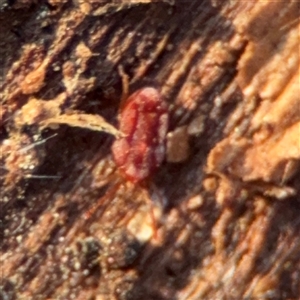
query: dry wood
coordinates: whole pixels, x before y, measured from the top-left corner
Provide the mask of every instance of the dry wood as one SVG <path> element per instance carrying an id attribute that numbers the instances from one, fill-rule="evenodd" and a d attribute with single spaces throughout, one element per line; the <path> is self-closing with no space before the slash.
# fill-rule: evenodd
<path id="1" fill-rule="evenodd" d="M 87 1 L 47 1 L 18 0 L 0 2 L 1 99 L 1 241 L 1 299 L 278 299 L 300 299 L 300 191 L 299 160 L 300 156 L 299 5 L 296 1 L 180 1 Z M 119 108 L 122 103 L 124 74 L 129 77 L 129 93 L 148 85 L 158 88 L 170 106 L 170 124 L 169 157 L 147 183 L 135 186 L 123 179 L 113 161 L 110 149 L 114 137 L 104 132 L 90 131 L 84 124 L 86 119 L 74 118 L 77 114 L 89 119 L 91 129 L 106 127 L 109 132 L 117 126 Z M 54 128 L 44 128 L 51 120 L 61 125 Z M 178 131 L 188 138 L 175 138 Z M 156 225 L 152 221 L 151 211 L 155 214 Z M 149 205 L 149 198 L 156 204 Z M 101 121 L 100 127 L 93 123 Z"/>

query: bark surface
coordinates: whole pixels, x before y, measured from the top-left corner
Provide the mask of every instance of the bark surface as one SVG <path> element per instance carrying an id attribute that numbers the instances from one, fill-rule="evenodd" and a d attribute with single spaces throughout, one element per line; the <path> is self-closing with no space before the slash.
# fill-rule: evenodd
<path id="1" fill-rule="evenodd" d="M 300 174 L 299 169 L 300 147 L 299 1 L 120 1 L 45 1 L 17 0 L 0 2 L 1 107 L 0 122 L 1 221 L 0 242 L 2 299 L 189 299 L 300 299 Z M 161 167 L 145 182 L 135 185 L 123 178 L 113 160 L 111 149 L 123 97 L 128 87 L 130 94 L 146 85 L 159 89 L 169 107 L 170 120 L 167 156 Z M 128 86 L 123 83 L 127 75 Z"/>

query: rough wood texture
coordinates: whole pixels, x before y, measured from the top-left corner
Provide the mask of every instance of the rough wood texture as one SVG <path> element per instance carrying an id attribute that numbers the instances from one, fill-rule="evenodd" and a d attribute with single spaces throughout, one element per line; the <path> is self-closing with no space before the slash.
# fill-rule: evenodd
<path id="1" fill-rule="evenodd" d="M 47 1 L 15 0 L 0 3 L 2 104 L 1 113 L 1 299 L 253 299 L 300 299 L 300 175 L 298 163 L 300 158 L 299 9 L 297 1 L 132 1 Z M 129 78 L 130 93 L 148 84 L 158 88 L 170 106 L 170 126 L 169 157 L 146 184 L 134 186 L 121 177 L 113 161 L 110 149 L 113 139 L 109 134 L 66 125 L 49 128 L 41 126 L 48 119 L 81 112 L 103 116 L 111 125 L 116 125 L 122 91 L 122 77 L 119 71 L 121 65 Z M 150 206 L 150 198 L 162 203 Z M 178 157 L 177 148 L 183 153 Z M 152 212 L 156 221 L 153 225 Z"/>

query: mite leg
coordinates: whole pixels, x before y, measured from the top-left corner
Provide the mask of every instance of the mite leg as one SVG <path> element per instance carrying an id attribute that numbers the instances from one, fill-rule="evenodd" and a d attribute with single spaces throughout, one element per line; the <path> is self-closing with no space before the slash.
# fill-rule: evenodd
<path id="1" fill-rule="evenodd" d="M 142 188 L 143 198 L 149 206 L 150 212 L 150 216 L 152 220 L 154 235 L 153 233 L 154 240 L 158 241 L 158 225 L 157 218 L 155 212 L 157 208 L 161 210 L 161 205 L 158 205 L 152 200 L 150 195 L 147 189 L 143 187 Z M 158 196 L 160 200 L 160 196 L 158 193 Z M 161 201 L 159 200 L 159 204 L 161 204 Z"/>
<path id="2" fill-rule="evenodd" d="M 108 188 L 108 191 L 106 191 L 105 195 L 101 197 L 85 212 L 83 217 L 84 217 L 85 220 L 89 220 L 96 212 L 99 208 L 105 204 L 107 199 L 111 199 L 116 193 L 120 187 L 121 186 L 121 182 L 119 182 L 112 186 L 113 187 Z M 103 214 L 105 210 L 104 209 L 101 213 L 101 215 Z"/>
<path id="3" fill-rule="evenodd" d="M 123 106 L 124 107 L 127 97 L 128 99 L 129 89 L 129 77 L 125 72 L 123 68 L 124 67 L 120 65 L 118 68 L 119 73 L 121 77 L 122 83 L 122 94 L 120 103 L 120 107 L 119 110 L 122 110 Z"/>

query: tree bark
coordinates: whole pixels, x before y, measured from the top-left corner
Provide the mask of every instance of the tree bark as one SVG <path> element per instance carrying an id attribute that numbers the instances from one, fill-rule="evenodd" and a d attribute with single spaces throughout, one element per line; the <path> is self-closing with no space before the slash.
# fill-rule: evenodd
<path id="1" fill-rule="evenodd" d="M 0 7 L 2 88 L 1 129 L 1 299 L 299 299 L 300 291 L 300 193 L 299 166 L 300 150 L 299 3 L 295 1 L 113 1 L 45 1 L 18 0 L 3 2 Z M 170 124 L 166 159 L 156 172 L 145 182 L 134 184 L 122 177 L 111 156 L 112 130 L 94 131 L 82 120 L 74 125 L 68 116 L 90 115 L 91 120 L 106 119 L 100 125 L 117 127 L 121 104 L 127 89 L 124 78 L 128 77 L 129 95 L 141 87 L 152 86 L 159 90 L 169 107 Z M 42 124 L 53 118 L 65 121 L 50 127 Z"/>

